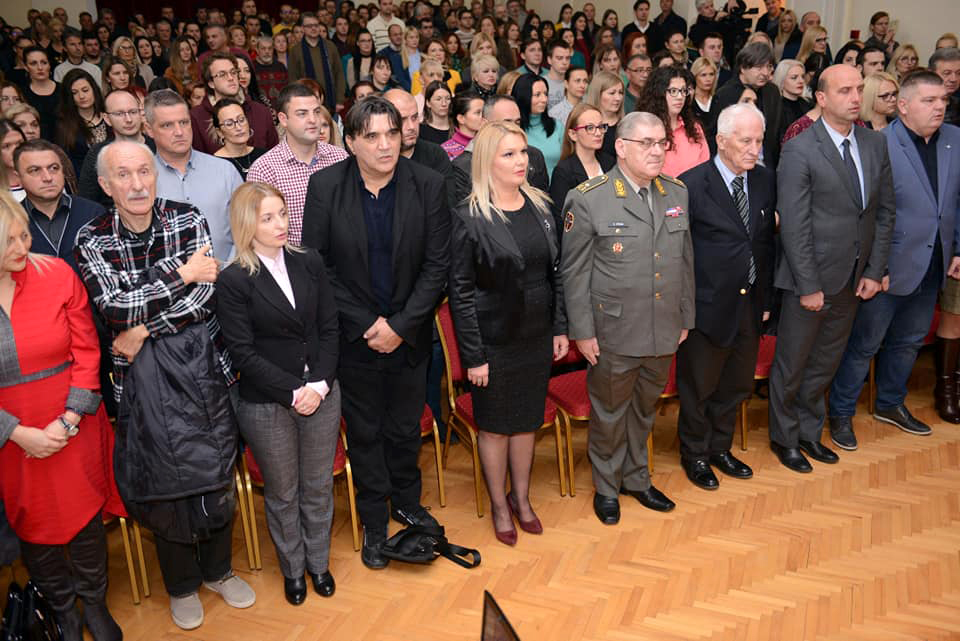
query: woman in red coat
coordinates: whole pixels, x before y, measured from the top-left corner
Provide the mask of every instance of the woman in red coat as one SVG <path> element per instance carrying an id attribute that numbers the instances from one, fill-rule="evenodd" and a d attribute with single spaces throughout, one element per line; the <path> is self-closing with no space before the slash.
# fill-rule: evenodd
<path id="1" fill-rule="evenodd" d="M 96 641 L 122 639 L 122 632 L 106 608 L 107 550 L 101 512 L 124 513 L 114 488 L 111 464 L 113 433 L 100 400 L 98 376 L 99 353 L 98 342 L 85 289 L 73 270 L 62 260 L 28 253 L 31 245 L 27 214 L 6 191 L 0 194 L 0 493 L 11 525 L 20 540 L 23 561 L 32 578 L 52 605 L 67 641 L 81 641 L 84 621 Z M 77 596 L 84 601 L 83 621 L 75 607 Z"/>

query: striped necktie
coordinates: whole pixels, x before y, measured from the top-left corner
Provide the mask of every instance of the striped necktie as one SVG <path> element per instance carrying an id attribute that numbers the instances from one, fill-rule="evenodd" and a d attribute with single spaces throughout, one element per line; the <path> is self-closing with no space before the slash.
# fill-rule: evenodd
<path id="1" fill-rule="evenodd" d="M 733 199 L 740 215 L 742 221 L 749 235 L 750 227 L 750 219 L 748 202 L 744 187 L 744 178 L 741 176 L 737 176 L 732 180 L 733 194 Z M 751 252 L 749 267 L 749 284 L 754 285 L 757 273 L 754 259 Z"/>

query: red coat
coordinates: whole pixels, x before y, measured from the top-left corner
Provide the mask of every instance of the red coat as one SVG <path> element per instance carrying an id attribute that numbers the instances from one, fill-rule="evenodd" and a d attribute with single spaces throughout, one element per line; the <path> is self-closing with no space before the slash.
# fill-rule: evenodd
<path id="1" fill-rule="evenodd" d="M 11 273 L 16 285 L 9 319 L 0 316 L 0 323 L 9 323 L 13 333 L 19 377 L 6 360 L 0 366 L 0 409 L 18 418 L 21 425 L 42 429 L 63 412 L 70 389 L 98 391 L 99 346 L 85 289 L 71 268 L 61 259 L 48 259 L 37 267 L 29 262 L 24 270 Z M 68 543 L 101 509 L 113 514 L 126 515 L 113 482 L 112 463 L 113 431 L 101 403 L 95 413 L 84 415 L 77 435 L 59 452 L 43 459 L 28 458 L 18 444 L 8 441 L 0 448 L 0 490 L 8 519 L 20 539 L 34 543 L 56 545 Z M 56 372 L 28 382 L 14 382 L 19 378 L 28 378 L 45 370 Z"/>

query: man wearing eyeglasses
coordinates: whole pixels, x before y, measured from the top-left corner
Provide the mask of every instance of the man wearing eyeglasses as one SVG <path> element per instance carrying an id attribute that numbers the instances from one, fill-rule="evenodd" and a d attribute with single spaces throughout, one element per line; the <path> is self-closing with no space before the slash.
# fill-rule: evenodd
<path id="1" fill-rule="evenodd" d="M 304 35 L 299 43 L 291 46 L 288 53 L 288 77 L 293 81 L 303 78 L 310 78 L 321 84 L 326 108 L 333 114 L 342 108 L 346 90 L 344 72 L 339 53 L 335 44 L 321 35 L 321 22 L 313 12 L 303 12 L 301 21 Z M 378 50 L 387 45 L 377 46 Z"/>
<path id="2" fill-rule="evenodd" d="M 96 166 L 98 154 L 103 147 L 115 140 L 127 141 L 145 144 L 155 152 L 155 145 L 152 139 L 142 134 L 142 115 L 140 103 L 136 96 L 126 89 L 111 90 L 104 99 L 106 109 L 104 115 L 113 133 L 113 138 L 92 146 L 85 157 L 78 179 L 78 191 L 80 196 L 99 203 L 109 210 L 113 205 L 113 199 L 104 192 L 99 183 Z"/>
<path id="3" fill-rule="evenodd" d="M 279 141 L 272 114 L 268 108 L 253 97 L 244 95 L 239 82 L 239 66 L 237 57 L 230 53 L 215 52 L 209 55 L 202 64 L 202 74 L 207 86 L 207 94 L 202 103 L 190 110 L 193 135 L 192 143 L 195 149 L 210 154 L 217 152 L 223 145 L 210 126 L 213 119 L 213 109 L 217 102 L 224 98 L 232 98 L 242 103 L 245 116 L 250 124 L 251 133 L 250 144 L 256 148 L 269 149 L 275 146 Z"/>
<path id="4" fill-rule="evenodd" d="M 566 300 L 570 336 L 590 365 L 587 380 L 591 409 L 588 449 L 593 469 L 595 515 L 603 524 L 614 525 L 620 519 L 619 493 L 633 496 L 645 507 L 662 512 L 673 510 L 675 504 L 649 482 L 647 439 L 654 424 L 656 403 L 666 384 L 674 355 L 695 323 L 694 263 L 686 187 L 678 180 L 661 175 L 667 142 L 664 124 L 655 115 L 634 111 L 619 122 L 616 141 L 617 166 L 607 173 L 588 180 L 569 192 L 563 208 L 563 252 L 561 270 Z"/>

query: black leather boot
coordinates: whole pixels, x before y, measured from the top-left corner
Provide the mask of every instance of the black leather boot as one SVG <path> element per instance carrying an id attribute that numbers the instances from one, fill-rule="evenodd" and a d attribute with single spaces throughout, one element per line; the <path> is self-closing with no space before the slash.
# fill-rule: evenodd
<path id="1" fill-rule="evenodd" d="M 937 337 L 935 347 L 935 359 L 936 381 L 934 392 L 935 406 L 941 419 L 954 424 L 960 424 L 960 406 L 958 406 L 958 382 L 960 378 L 958 356 L 960 356 L 960 339 L 948 339 Z"/>
<path id="2" fill-rule="evenodd" d="M 84 609 L 83 618 L 87 628 L 95 641 L 122 641 L 123 637 L 122 630 L 110 613 L 105 602 L 89 603 L 84 602 Z"/>

